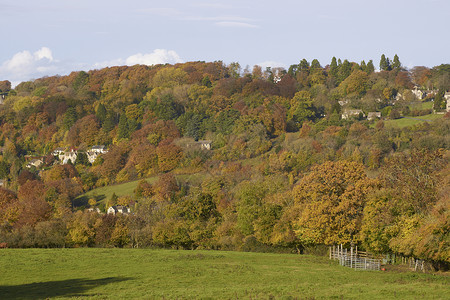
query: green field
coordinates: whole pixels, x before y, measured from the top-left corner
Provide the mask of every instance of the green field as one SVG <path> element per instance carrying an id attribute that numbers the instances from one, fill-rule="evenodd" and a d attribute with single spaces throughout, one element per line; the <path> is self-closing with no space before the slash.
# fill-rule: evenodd
<path id="1" fill-rule="evenodd" d="M 97 188 L 90 191 L 77 197 L 74 201 L 74 205 L 75 207 L 86 205 L 88 200 L 92 198 L 96 199 L 98 204 L 102 204 L 104 201 L 104 199 L 109 199 L 115 193 L 118 197 L 125 196 L 132 196 L 138 184 L 141 179 L 133 181 Z M 195 174 L 186 174 L 176 175 L 176 179 L 181 183 L 194 184 L 198 184 L 203 181 L 206 176 L 209 176 L 204 173 L 197 173 Z M 151 184 L 153 184 L 158 180 L 159 176 L 152 176 L 154 177 L 145 178 L 145 180 Z"/>
<path id="2" fill-rule="evenodd" d="M 402 273 L 390 271 L 388 266 L 386 272 L 368 271 L 358 271 L 340 266 L 324 257 L 303 256 L 291 254 L 272 254 L 214 251 L 196 251 L 133 249 L 94 249 L 80 248 L 76 249 L 0 249 L 0 299 L 81 298 L 108 299 L 295 299 L 348 299 L 443 299 L 450 295 L 450 280 L 446 276 L 408 272 Z"/>
<path id="3" fill-rule="evenodd" d="M 430 122 L 439 119 L 443 118 L 444 114 L 429 114 L 429 115 L 414 117 L 406 117 L 398 119 L 392 120 L 388 120 L 384 121 L 385 126 L 388 127 L 395 127 L 402 128 L 404 127 L 416 125 L 425 122 Z"/>

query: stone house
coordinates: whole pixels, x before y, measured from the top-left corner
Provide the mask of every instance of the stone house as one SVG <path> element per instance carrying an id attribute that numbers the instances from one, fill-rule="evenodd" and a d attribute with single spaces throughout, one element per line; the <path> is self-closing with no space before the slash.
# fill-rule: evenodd
<path id="1" fill-rule="evenodd" d="M 204 150 L 211 150 L 211 146 L 212 142 L 211 140 L 201 140 L 197 142 L 200 146 L 201 149 Z"/>
<path id="2" fill-rule="evenodd" d="M 446 92 L 444 95 L 444 97 L 446 101 L 446 111 L 449 112 L 450 112 L 450 92 Z"/>
<path id="3" fill-rule="evenodd" d="M 87 151 L 90 152 L 94 152 L 98 154 L 103 154 L 108 152 L 105 146 L 103 145 L 94 145 L 96 146 L 92 146 L 90 150 Z"/>
<path id="4" fill-rule="evenodd" d="M 365 116 L 364 112 L 360 109 L 345 109 L 341 116 L 342 119 L 348 119 L 352 117 L 356 117 L 356 118 L 362 115 L 362 117 L 366 117 Z"/>
<path id="5" fill-rule="evenodd" d="M 381 119 L 381 112 L 368 112 L 368 114 L 367 118 L 369 121 L 377 119 Z"/>
<path id="6" fill-rule="evenodd" d="M 72 149 L 69 151 L 64 152 L 58 156 L 62 164 L 68 164 L 70 159 L 72 164 L 74 164 L 76 160 L 77 156 L 77 151 L 73 149 Z"/>
<path id="7" fill-rule="evenodd" d="M 128 207 L 124 206 L 116 205 L 108 208 L 107 213 L 107 214 L 111 214 L 115 215 L 119 213 L 123 214 L 127 214 L 131 212 L 131 211 Z"/>
<path id="8" fill-rule="evenodd" d="M 43 164 L 44 163 L 42 159 L 33 159 L 25 166 L 28 168 L 33 168 L 31 167 L 40 168 Z"/>

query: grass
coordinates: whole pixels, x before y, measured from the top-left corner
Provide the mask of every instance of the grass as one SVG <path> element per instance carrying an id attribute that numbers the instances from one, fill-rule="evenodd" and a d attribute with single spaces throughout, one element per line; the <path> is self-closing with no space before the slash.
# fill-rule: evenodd
<path id="1" fill-rule="evenodd" d="M 142 179 L 133 181 L 97 188 L 87 192 L 77 197 L 74 201 L 74 206 L 77 207 L 81 206 L 86 205 L 89 199 L 93 198 L 97 200 L 97 204 L 102 204 L 105 199 L 109 199 L 115 193 L 118 197 L 125 196 L 132 196 L 138 184 Z M 176 175 L 177 180 L 184 183 L 193 184 L 198 184 L 202 182 L 208 175 L 204 173 L 198 173 L 194 174 L 186 174 Z M 159 178 L 159 176 L 152 176 L 154 177 L 145 178 L 145 180 L 151 184 L 154 184 Z"/>
<path id="2" fill-rule="evenodd" d="M 278 254 L 206 251 L 191 251 L 136 249 L 6 249 L 0 250 L 0 264 L 2 271 L 0 278 L 0 298 L 9 299 L 33 299 L 74 297 L 100 299 L 245 299 L 302 299 L 323 298 L 340 299 L 344 298 L 365 299 L 442 299 L 450 294 L 450 281 L 448 277 L 426 274 L 389 272 L 389 266 L 387 272 L 365 271 L 358 271 L 340 266 L 324 257 L 302 256 L 290 254 Z"/>
<path id="3" fill-rule="evenodd" d="M 401 128 L 409 126 L 413 126 L 419 124 L 423 122 L 428 122 L 436 120 L 443 118 L 443 114 L 429 114 L 429 115 L 414 117 L 408 117 L 392 120 L 388 120 L 384 121 L 386 127 L 396 127 Z"/>
<path id="4" fill-rule="evenodd" d="M 418 110 L 431 109 L 433 108 L 434 102 L 430 101 L 425 102 L 419 101 L 421 102 L 415 102 L 414 104 L 410 105 L 410 109 L 413 110 Z"/>

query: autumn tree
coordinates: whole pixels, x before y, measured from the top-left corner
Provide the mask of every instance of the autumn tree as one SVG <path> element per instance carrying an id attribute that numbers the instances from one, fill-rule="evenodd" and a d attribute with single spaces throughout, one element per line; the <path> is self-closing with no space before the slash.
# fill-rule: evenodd
<path id="1" fill-rule="evenodd" d="M 4 188 L 0 187 L 0 225 L 5 224 L 3 223 L 15 224 L 13 223 L 17 220 L 19 213 L 19 208 L 17 204 L 17 195 L 13 192 Z"/>
<path id="2" fill-rule="evenodd" d="M 310 173 L 302 178 L 294 188 L 293 193 L 295 204 L 293 209 L 298 215 L 293 221 L 295 233 L 303 244 L 346 244 L 357 240 L 366 199 L 374 184 L 372 180 L 368 179 L 364 171 L 364 166 L 355 162 L 339 161 L 337 162 L 326 162 L 321 165 L 314 167 Z"/>

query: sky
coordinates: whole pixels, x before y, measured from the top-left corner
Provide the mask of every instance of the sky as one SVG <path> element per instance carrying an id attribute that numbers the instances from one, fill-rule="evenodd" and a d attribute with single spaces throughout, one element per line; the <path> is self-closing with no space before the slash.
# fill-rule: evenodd
<path id="1" fill-rule="evenodd" d="M 242 67 L 256 65 L 287 68 L 305 58 L 309 61 L 317 58 L 323 67 L 330 63 L 332 57 L 358 62 L 372 59 L 377 67 L 382 53 L 392 59 L 396 53 L 405 67 L 422 66 L 431 67 L 450 62 L 450 0 L 279 0 L 275 1 L 257 0 L 166 0 L 162 1 L 142 0 L 0 0 L 0 25 L 2 29 L 2 38 L 0 42 L 0 80 L 9 80 L 15 85 L 21 82 L 45 76 L 65 75 L 73 71 L 97 69 L 108 66 L 123 65 L 173 63 L 192 61 L 222 61 L 226 63 L 239 62 Z"/>

